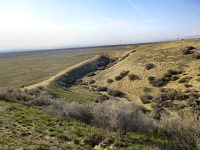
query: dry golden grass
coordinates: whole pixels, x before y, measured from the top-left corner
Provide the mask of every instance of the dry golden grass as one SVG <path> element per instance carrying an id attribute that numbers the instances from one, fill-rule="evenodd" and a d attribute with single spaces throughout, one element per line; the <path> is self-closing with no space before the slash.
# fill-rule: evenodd
<path id="1" fill-rule="evenodd" d="M 192 85 L 192 89 L 199 91 L 200 87 L 200 83 L 196 80 L 198 75 L 200 72 L 200 60 L 193 58 L 193 54 L 189 55 L 183 55 L 181 49 L 187 46 L 192 46 L 196 48 L 196 52 L 194 53 L 200 52 L 200 39 L 191 39 L 187 40 L 175 41 L 170 42 L 156 43 L 146 44 L 132 49 L 128 52 L 124 53 L 115 65 L 106 70 L 102 71 L 94 77 L 92 78 L 96 81 L 95 85 L 100 86 L 106 86 L 110 89 L 117 89 L 126 93 L 127 93 L 130 99 L 134 99 L 136 103 L 140 105 L 142 104 L 139 98 L 141 96 L 144 94 L 144 88 L 147 87 L 152 89 L 151 95 L 154 96 L 159 92 L 159 88 L 153 86 L 149 84 L 148 77 L 151 76 L 158 78 L 162 77 L 169 70 L 181 70 L 185 71 L 180 75 L 177 75 L 181 78 L 187 76 L 193 77 L 188 84 Z M 107 79 L 113 79 L 123 71 L 128 71 L 137 75 L 140 77 L 140 80 L 131 81 L 126 77 L 119 81 L 116 81 L 111 84 L 107 83 Z M 187 88 L 182 84 L 178 83 L 178 79 L 177 81 L 171 81 L 164 87 L 168 88 L 172 88 L 181 91 L 185 91 Z M 145 64 L 153 63 L 156 67 L 148 71 L 145 67 Z M 152 107 L 148 104 L 145 105 L 149 109 Z"/>

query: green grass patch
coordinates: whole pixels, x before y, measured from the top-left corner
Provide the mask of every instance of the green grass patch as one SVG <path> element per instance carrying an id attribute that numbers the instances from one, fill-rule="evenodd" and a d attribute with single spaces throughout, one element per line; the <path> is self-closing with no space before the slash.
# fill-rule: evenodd
<path id="1" fill-rule="evenodd" d="M 56 97 L 67 100 L 71 101 L 75 101 L 81 103 L 86 103 L 92 101 L 99 96 L 97 92 L 91 91 L 83 86 L 78 85 L 74 85 L 68 88 L 62 88 L 52 84 L 50 86 L 49 84 L 48 90 L 54 92 L 52 93 L 56 95 Z"/>
<path id="2" fill-rule="evenodd" d="M 0 143 L 0 149 L 14 149 L 20 146 L 21 148 L 34 149 L 40 148 L 45 149 L 61 149 L 66 147 L 70 147 L 73 149 L 77 149 L 77 146 L 80 146 L 77 141 L 75 144 L 74 142 L 76 138 L 79 142 L 83 140 L 88 139 L 95 134 L 97 134 L 99 129 L 95 128 L 95 127 L 74 121 L 62 121 L 54 116 L 50 116 L 46 114 L 39 108 L 34 107 L 30 107 L 19 104 L 0 101 L 0 106 L 1 110 L 0 117 L 0 137 L 1 135 Z M 84 147 L 86 144 L 81 145 Z"/>
<path id="3" fill-rule="evenodd" d="M 0 137 L 1 135 L 0 144 L 0 149 L 14 149 L 18 148 L 27 149 L 86 149 L 93 149 L 96 145 L 100 145 L 105 148 L 112 145 L 116 149 L 137 149 L 146 150 L 158 148 L 161 149 L 165 149 L 169 147 L 173 147 L 173 142 L 163 135 L 157 133 L 149 132 L 128 132 L 124 134 L 119 136 L 116 132 L 108 130 L 95 126 L 72 120 L 65 121 L 58 118 L 54 116 L 46 115 L 40 107 L 31 107 L 20 104 L 0 101 Z"/>

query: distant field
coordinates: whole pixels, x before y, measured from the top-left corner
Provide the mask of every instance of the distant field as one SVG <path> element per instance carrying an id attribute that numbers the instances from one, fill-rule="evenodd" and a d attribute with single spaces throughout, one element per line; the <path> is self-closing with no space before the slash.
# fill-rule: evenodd
<path id="1" fill-rule="evenodd" d="M 99 54 L 110 54 L 114 55 L 124 51 L 129 50 L 136 46 L 119 46 L 115 47 L 108 47 L 90 48 L 86 49 L 64 50 L 59 50 L 32 52 L 25 52 L 10 54 L 0 54 L 0 68 L 1 72 L 0 77 L 0 87 L 18 87 L 25 86 L 37 83 L 47 79 L 59 72 L 65 69 L 83 61 L 91 58 Z M 115 53 L 112 52 L 117 52 Z"/>

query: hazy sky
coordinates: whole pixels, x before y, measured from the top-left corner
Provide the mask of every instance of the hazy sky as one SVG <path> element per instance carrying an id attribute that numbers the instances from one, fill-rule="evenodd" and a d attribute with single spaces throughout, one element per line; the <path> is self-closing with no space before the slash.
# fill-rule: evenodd
<path id="1" fill-rule="evenodd" d="M 122 43 L 129 43 L 153 41 L 172 39 L 176 38 L 179 33 L 181 37 L 200 34 L 200 0 L 0 0 L 0 50 L 6 49 L 35 48 L 45 48 L 71 46 L 80 45 L 78 46 L 111 44 L 117 44 L 117 40 L 121 40 Z"/>

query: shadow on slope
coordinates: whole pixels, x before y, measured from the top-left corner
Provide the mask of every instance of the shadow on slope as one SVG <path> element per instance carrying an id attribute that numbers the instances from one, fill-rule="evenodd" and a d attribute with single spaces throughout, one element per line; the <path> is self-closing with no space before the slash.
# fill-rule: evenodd
<path id="1" fill-rule="evenodd" d="M 109 58 L 105 56 L 97 56 L 96 59 L 78 66 L 55 80 L 53 84 L 58 86 L 61 87 L 65 87 L 63 88 L 69 87 L 74 84 L 75 84 L 77 80 L 82 78 L 89 73 L 90 73 L 94 71 L 98 70 L 98 68 L 104 67 L 108 65 L 108 64 L 113 61 Z"/>

